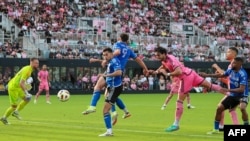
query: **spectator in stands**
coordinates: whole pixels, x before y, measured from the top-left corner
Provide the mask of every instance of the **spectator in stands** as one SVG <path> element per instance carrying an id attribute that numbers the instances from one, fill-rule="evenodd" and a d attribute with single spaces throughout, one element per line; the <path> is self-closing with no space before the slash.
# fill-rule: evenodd
<path id="1" fill-rule="evenodd" d="M 149 86 L 148 90 L 153 90 L 154 82 L 154 78 L 151 73 L 148 77 L 148 80 Z"/>
<path id="2" fill-rule="evenodd" d="M 46 42 L 49 44 L 51 44 L 51 37 L 52 39 L 51 28 L 49 27 L 45 30 L 45 34 L 44 32 L 46 38 Z"/>
<path id="3" fill-rule="evenodd" d="M 137 87 L 136 82 L 133 78 L 131 81 L 130 88 L 132 90 L 137 90 Z"/>
<path id="4" fill-rule="evenodd" d="M 159 83 L 158 83 L 160 91 L 161 90 L 165 90 L 166 88 L 166 84 L 165 77 L 162 75 L 160 75 L 159 79 Z"/>
<path id="5" fill-rule="evenodd" d="M 123 79 L 123 89 L 125 90 L 129 89 L 130 81 L 130 77 L 129 79 L 128 75 L 125 75 Z"/>

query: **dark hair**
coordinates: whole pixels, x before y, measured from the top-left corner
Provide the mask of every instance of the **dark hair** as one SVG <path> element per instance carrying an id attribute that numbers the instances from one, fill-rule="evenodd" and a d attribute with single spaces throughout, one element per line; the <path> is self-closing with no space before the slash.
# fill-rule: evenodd
<path id="1" fill-rule="evenodd" d="M 233 59 L 237 62 L 244 63 L 244 62 L 243 58 L 239 57 L 237 57 Z"/>
<path id="2" fill-rule="evenodd" d="M 31 57 L 33 58 L 30 58 L 30 61 L 38 60 L 39 59 L 35 57 Z"/>
<path id="3" fill-rule="evenodd" d="M 160 47 L 155 48 L 154 51 L 162 54 L 167 54 L 167 50 L 165 48 L 158 46 Z"/>
<path id="4" fill-rule="evenodd" d="M 238 53 L 238 49 L 235 47 L 231 47 L 228 49 L 233 50 L 237 55 Z"/>
<path id="5" fill-rule="evenodd" d="M 104 47 L 103 52 L 107 52 L 112 53 L 114 51 L 109 47 L 106 48 L 105 49 Z"/>
<path id="6" fill-rule="evenodd" d="M 127 42 L 129 39 L 129 35 L 125 33 L 123 33 L 120 35 L 120 39 L 121 37 L 122 42 Z"/>

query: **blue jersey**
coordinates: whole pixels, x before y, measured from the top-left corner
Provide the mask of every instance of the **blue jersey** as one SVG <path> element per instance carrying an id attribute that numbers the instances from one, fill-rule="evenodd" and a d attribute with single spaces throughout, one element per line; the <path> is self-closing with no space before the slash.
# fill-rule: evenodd
<path id="1" fill-rule="evenodd" d="M 113 47 L 113 49 L 114 51 L 118 49 L 120 50 L 120 54 L 116 57 L 120 60 L 121 65 L 121 69 L 124 73 L 125 68 L 127 63 L 130 58 L 135 59 L 137 56 L 128 46 L 126 43 L 122 42 L 117 42 Z"/>
<path id="2" fill-rule="evenodd" d="M 118 70 L 121 70 L 121 65 L 119 59 L 117 57 L 113 57 L 115 58 L 112 58 L 109 62 L 107 66 L 107 69 L 106 74 L 110 74 Z M 121 85 L 122 83 L 122 76 L 116 76 L 112 77 L 106 77 L 106 81 L 107 87 L 117 87 Z"/>
<path id="3" fill-rule="evenodd" d="M 229 76 L 230 82 L 230 89 L 232 89 L 239 88 L 241 84 L 242 85 L 245 85 L 245 89 L 243 93 L 238 93 L 230 92 L 230 96 L 240 96 L 238 97 L 248 96 L 248 76 L 246 72 L 242 67 L 238 72 L 235 72 L 235 71 L 231 69 L 227 69 L 227 70 L 224 74 L 225 76 Z"/>

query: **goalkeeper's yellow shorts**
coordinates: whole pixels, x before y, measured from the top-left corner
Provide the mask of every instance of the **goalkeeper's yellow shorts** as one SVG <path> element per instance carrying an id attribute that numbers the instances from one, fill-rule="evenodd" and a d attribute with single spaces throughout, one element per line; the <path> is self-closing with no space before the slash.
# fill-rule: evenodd
<path id="1" fill-rule="evenodd" d="M 8 86 L 8 91 L 10 103 L 12 105 L 17 105 L 18 103 L 18 101 L 21 97 L 21 99 L 25 98 L 25 92 L 20 88 L 14 88 L 10 86 Z"/>

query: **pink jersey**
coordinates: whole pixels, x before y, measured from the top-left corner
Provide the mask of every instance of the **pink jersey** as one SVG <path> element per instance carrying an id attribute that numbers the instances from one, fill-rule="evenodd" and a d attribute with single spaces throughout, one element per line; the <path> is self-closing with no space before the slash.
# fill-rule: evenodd
<path id="1" fill-rule="evenodd" d="M 38 74 L 39 79 L 41 80 L 39 86 L 39 90 L 44 90 L 42 89 L 49 90 L 48 76 L 49 74 L 47 70 L 43 71 L 45 70 L 40 70 Z"/>
<path id="2" fill-rule="evenodd" d="M 40 70 L 38 74 L 39 79 L 41 80 L 40 83 L 48 83 L 48 71 L 46 70 L 47 71 L 41 70 Z"/>
<path id="3" fill-rule="evenodd" d="M 193 70 L 189 68 L 184 66 L 178 59 L 177 61 L 177 58 L 172 55 L 167 55 L 166 58 L 168 58 L 164 61 L 162 61 L 162 65 L 171 72 L 173 72 L 177 67 L 181 67 L 180 68 L 182 71 L 182 75 L 177 76 L 177 77 L 182 78 L 184 73 L 186 75 L 187 75 L 191 73 L 192 71 Z"/>
<path id="4" fill-rule="evenodd" d="M 178 66 L 182 70 L 182 74 L 178 76 L 174 76 L 178 78 L 179 78 L 180 81 L 178 91 L 181 94 L 185 94 L 189 93 L 190 90 L 194 87 L 196 87 L 200 85 L 204 80 L 204 78 L 198 75 L 196 72 L 189 68 L 184 66 L 181 62 L 180 62 L 172 55 L 168 55 L 165 57 L 167 57 L 165 61 L 162 61 L 162 65 L 171 72 L 173 72 Z M 175 91 L 174 89 L 173 91 Z M 172 87 L 171 88 L 172 90 Z"/>

